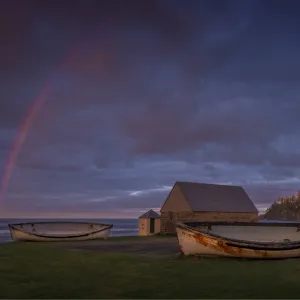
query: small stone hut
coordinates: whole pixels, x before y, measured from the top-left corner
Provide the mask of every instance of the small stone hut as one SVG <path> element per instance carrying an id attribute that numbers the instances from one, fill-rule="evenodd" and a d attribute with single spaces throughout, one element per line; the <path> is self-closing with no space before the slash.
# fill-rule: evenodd
<path id="1" fill-rule="evenodd" d="M 139 235 L 142 236 L 146 236 L 155 234 L 160 232 L 160 215 L 151 209 L 152 210 L 150 210 L 139 217 Z"/>
<path id="2" fill-rule="evenodd" d="M 241 222 L 258 221 L 258 211 L 253 203 L 243 188 L 239 186 L 222 185 L 201 183 L 185 182 L 176 182 L 169 194 L 160 211 L 161 213 L 161 226 L 160 230 L 162 234 L 167 234 L 176 233 L 175 222 L 182 221 L 180 222 L 198 221 L 202 222 L 225 221 L 237 221 Z"/>

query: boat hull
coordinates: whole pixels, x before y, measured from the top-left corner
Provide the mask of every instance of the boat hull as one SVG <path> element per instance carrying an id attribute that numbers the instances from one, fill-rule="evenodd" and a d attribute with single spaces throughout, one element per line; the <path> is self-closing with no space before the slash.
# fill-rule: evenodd
<path id="1" fill-rule="evenodd" d="M 300 257 L 300 227 L 289 225 L 286 231 L 286 235 L 294 239 L 280 239 L 274 242 L 270 241 L 258 241 L 252 236 L 251 240 L 244 240 L 229 237 L 230 227 L 227 225 L 228 236 L 222 236 L 211 232 L 211 229 L 214 225 L 199 226 L 198 228 L 194 228 L 183 223 L 178 223 L 176 226 L 178 240 L 181 252 L 185 255 L 204 256 L 234 257 L 245 258 L 273 259 L 288 258 L 295 258 Z M 258 225 L 246 226 L 239 224 L 239 230 L 242 234 L 244 228 L 249 229 L 244 232 L 249 232 L 255 228 L 258 234 L 261 228 Z M 264 224 L 262 231 L 270 230 Z M 277 227 L 273 225 L 271 228 L 276 232 Z M 284 226 L 278 226 L 280 231 Z M 232 228 L 237 226 L 231 225 Z M 223 230 L 224 233 L 227 230 Z M 232 232 L 231 235 L 235 235 Z M 222 226 L 220 226 L 222 231 Z M 236 232 L 238 231 L 236 227 Z"/>
<path id="2" fill-rule="evenodd" d="M 49 242 L 62 241 L 81 241 L 101 239 L 107 239 L 111 232 L 113 225 L 111 224 L 90 223 L 78 222 L 37 222 L 33 223 L 28 223 L 10 224 L 8 225 L 12 239 L 16 241 Z"/>

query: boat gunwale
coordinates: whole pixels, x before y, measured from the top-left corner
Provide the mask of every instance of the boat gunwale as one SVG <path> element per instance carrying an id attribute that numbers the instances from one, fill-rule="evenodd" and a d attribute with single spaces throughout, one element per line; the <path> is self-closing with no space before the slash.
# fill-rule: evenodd
<path id="1" fill-rule="evenodd" d="M 35 222 L 30 222 L 12 223 L 7 224 L 10 225 L 14 225 L 12 226 L 23 225 L 40 224 L 84 224 L 91 225 L 89 224 L 98 225 L 113 225 L 111 224 L 103 223 L 93 222 L 75 221 L 39 221 Z"/>
<path id="2" fill-rule="evenodd" d="M 204 222 L 198 221 L 200 222 L 177 222 L 186 225 L 190 227 L 202 225 L 214 225 L 233 226 L 231 225 L 240 226 L 246 226 L 244 227 L 251 226 L 256 226 L 260 227 L 263 226 L 270 227 L 268 226 L 275 227 L 299 227 L 300 229 L 300 222 L 292 222 L 294 221 L 288 222 L 240 222 L 231 221 L 226 222 L 222 221 L 210 222 Z"/>
<path id="3" fill-rule="evenodd" d="M 31 222 L 25 222 L 27 223 L 9 224 L 8 223 L 9 231 L 13 230 L 25 233 L 32 236 L 47 238 L 54 239 L 58 239 L 77 238 L 84 237 L 98 233 L 103 231 L 109 229 L 113 228 L 113 224 L 92 223 L 82 222 L 80 222 L 81 224 L 103 225 L 105 227 L 90 232 L 81 234 L 65 235 L 66 236 L 45 235 L 32 232 L 25 231 L 24 229 L 16 227 L 18 225 L 38 224 L 45 223 L 43 224 L 56 223 L 79 223 L 79 222 Z"/>
<path id="4" fill-rule="evenodd" d="M 296 241 L 286 242 L 268 242 L 250 241 L 231 238 L 208 232 L 198 229 L 197 229 L 185 224 L 191 224 L 191 223 L 195 224 L 208 225 L 222 225 L 221 222 L 189 222 L 185 223 L 180 222 L 176 223 L 176 227 L 190 231 L 194 233 L 203 235 L 206 237 L 216 239 L 219 241 L 225 242 L 227 245 L 231 247 L 246 248 L 250 250 L 272 250 L 274 251 L 291 250 L 300 249 L 300 240 Z M 234 223 L 225 223 L 226 225 L 230 225 L 234 224 Z M 237 224 L 241 224 L 238 222 L 234 222 Z"/>

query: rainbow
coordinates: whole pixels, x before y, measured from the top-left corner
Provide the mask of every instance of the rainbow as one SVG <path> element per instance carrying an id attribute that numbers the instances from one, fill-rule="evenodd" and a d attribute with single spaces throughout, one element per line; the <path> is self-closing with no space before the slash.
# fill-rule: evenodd
<path id="1" fill-rule="evenodd" d="M 37 97 L 29 108 L 25 118 L 22 122 L 15 139 L 12 145 L 6 161 L 0 185 L 0 204 L 4 200 L 9 182 L 13 172 L 18 156 L 23 145 L 27 137 L 32 123 L 36 115 L 47 100 L 47 97 L 51 91 L 53 87 L 53 79 L 49 79 L 44 85 Z M 80 50 L 82 44 L 82 40 L 78 47 L 75 48 L 75 50 L 69 52 L 66 58 L 58 69 L 58 71 L 62 71 L 71 65 Z"/>
<path id="2" fill-rule="evenodd" d="M 5 195 L 9 180 L 10 180 L 16 161 L 23 144 L 26 139 L 32 122 L 35 116 L 40 109 L 43 105 L 46 100 L 47 95 L 51 89 L 51 83 L 47 83 L 34 102 L 29 109 L 24 120 L 23 120 L 17 135 L 13 143 L 7 159 L 2 178 L 0 188 L 0 201 L 1 203 Z"/>

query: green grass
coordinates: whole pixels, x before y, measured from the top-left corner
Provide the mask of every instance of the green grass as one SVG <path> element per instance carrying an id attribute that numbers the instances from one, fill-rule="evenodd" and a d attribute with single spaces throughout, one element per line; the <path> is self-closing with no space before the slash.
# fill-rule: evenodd
<path id="1" fill-rule="evenodd" d="M 75 299 L 82 298 L 94 299 L 99 298 L 203 298 L 299 298 L 300 292 L 300 260 L 254 261 L 223 259 L 200 259 L 148 258 L 124 254 L 62 249 L 49 245 L 33 243 L 11 244 L 0 245 L 0 298 L 71 298 Z"/>

